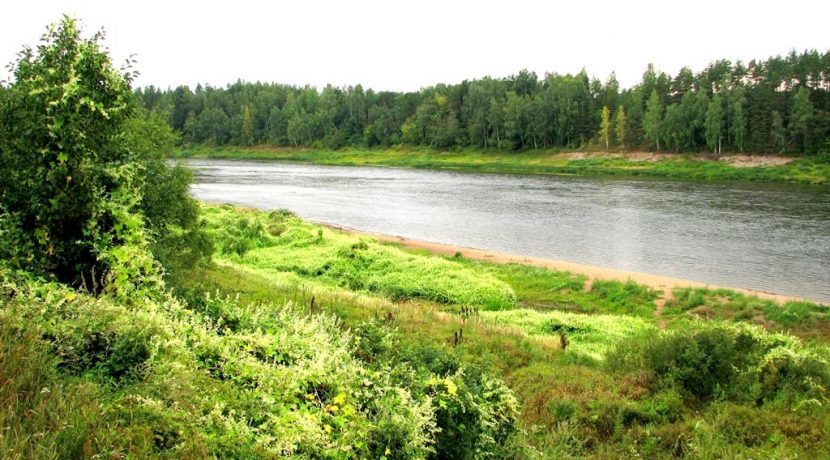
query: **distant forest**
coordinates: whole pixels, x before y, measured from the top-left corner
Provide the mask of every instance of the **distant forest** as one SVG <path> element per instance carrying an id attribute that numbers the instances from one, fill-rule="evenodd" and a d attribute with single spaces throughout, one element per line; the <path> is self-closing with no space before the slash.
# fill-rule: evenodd
<path id="1" fill-rule="evenodd" d="M 613 74 L 604 82 L 590 78 L 585 70 L 575 75 L 545 74 L 542 78 L 527 70 L 506 78 L 486 78 L 453 84 L 440 84 L 413 92 L 374 91 L 360 86 L 315 88 L 239 81 L 222 88 L 199 85 L 193 90 L 186 86 L 163 90 L 150 86 L 135 91 L 147 109 L 164 113 L 184 144 L 301 146 L 329 148 L 356 147 L 383 147 L 401 144 L 446 149 L 470 147 L 489 149 L 561 148 L 643 149 L 678 152 L 733 152 L 813 154 L 828 147 L 830 132 L 830 51 L 822 54 L 815 50 L 744 63 L 719 60 L 697 73 L 685 66 L 674 78 L 649 66 L 637 86 L 622 89 Z"/>

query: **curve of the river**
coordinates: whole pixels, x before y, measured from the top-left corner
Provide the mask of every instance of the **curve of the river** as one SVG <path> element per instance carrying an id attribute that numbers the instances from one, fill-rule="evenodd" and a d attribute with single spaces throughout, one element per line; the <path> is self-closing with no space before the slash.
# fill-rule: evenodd
<path id="1" fill-rule="evenodd" d="M 830 302 L 830 188 L 777 184 L 715 183 L 644 179 L 480 174 L 370 167 L 335 167 L 288 163 L 228 160 L 190 160 L 186 163 L 197 172 L 192 194 L 202 200 L 235 203 L 263 209 L 289 208 L 308 220 L 403 237 L 656 274 L 726 286 L 746 288 Z"/>

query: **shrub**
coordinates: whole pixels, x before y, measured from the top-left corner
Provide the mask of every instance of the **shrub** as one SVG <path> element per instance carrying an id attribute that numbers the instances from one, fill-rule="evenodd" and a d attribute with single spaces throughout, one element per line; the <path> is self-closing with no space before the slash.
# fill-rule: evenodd
<path id="1" fill-rule="evenodd" d="M 0 131 L 5 136 L 0 145 L 0 175 L 4 181 L 0 200 L 3 234 L 11 237 L 0 252 L 17 266 L 73 284 L 102 287 L 108 286 L 128 298 L 133 284 L 151 284 L 153 267 L 138 207 L 145 172 L 137 163 L 132 146 L 123 135 L 134 108 L 130 87 L 131 73 L 121 74 L 113 68 L 109 57 L 100 44 L 102 33 L 84 40 L 74 20 L 65 17 L 62 22 L 49 28 L 37 50 L 24 49 L 14 67 L 14 79 L 0 103 Z"/>
<path id="2" fill-rule="evenodd" d="M 644 335 L 621 342 L 609 356 L 608 363 L 613 368 L 646 370 L 651 377 L 652 389 L 677 387 L 688 397 L 700 403 L 716 400 L 724 400 L 762 404 L 778 401 L 791 405 L 813 399 L 822 404 L 829 401 L 827 391 L 830 386 L 830 363 L 826 349 L 811 350 L 792 337 L 766 332 L 757 327 L 740 324 L 714 323 L 695 323 L 677 331 L 662 331 L 656 337 L 652 334 Z"/>

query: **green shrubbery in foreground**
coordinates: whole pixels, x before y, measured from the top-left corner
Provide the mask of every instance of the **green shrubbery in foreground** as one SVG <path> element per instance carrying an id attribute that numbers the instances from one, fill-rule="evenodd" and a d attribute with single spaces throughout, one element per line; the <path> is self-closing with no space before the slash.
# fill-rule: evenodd
<path id="1" fill-rule="evenodd" d="M 9 457 L 76 458 L 93 456 L 191 458 L 269 458 L 292 455 L 317 458 L 414 458 L 480 451 L 495 455 L 515 432 L 516 400 L 502 383 L 477 371 L 463 369 L 455 359 L 439 349 L 423 347 L 406 352 L 397 347 L 395 336 L 383 325 L 368 323 L 347 332 L 332 315 L 310 315 L 295 306 L 253 305 L 242 307 L 232 300 L 208 296 L 188 310 L 172 299 L 162 303 L 141 300 L 129 307 L 107 299 L 96 299 L 57 284 L 46 283 L 4 270 L 0 272 L 0 371 L 5 375 L 0 390 L 3 433 L 0 450 Z M 426 353 L 434 359 L 418 359 Z"/>

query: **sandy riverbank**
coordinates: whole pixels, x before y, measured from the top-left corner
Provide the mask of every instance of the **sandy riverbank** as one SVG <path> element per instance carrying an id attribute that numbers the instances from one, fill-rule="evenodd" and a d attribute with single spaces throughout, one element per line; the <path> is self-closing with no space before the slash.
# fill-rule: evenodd
<path id="1" fill-rule="evenodd" d="M 502 264 L 517 263 L 531 265 L 559 271 L 564 271 L 587 276 L 586 289 L 590 289 L 590 285 L 595 279 L 624 281 L 633 281 L 663 292 L 663 298 L 657 303 L 660 310 L 666 299 L 672 298 L 672 289 L 682 287 L 707 288 L 711 289 L 724 288 L 765 299 L 773 300 L 780 303 L 796 300 L 807 300 L 802 298 L 740 288 L 721 286 L 693 281 L 651 274 L 607 268 L 570 262 L 492 251 L 424 241 L 401 237 L 371 233 L 333 225 L 326 225 L 330 228 L 353 234 L 371 237 L 383 242 L 395 243 L 407 249 L 419 249 L 442 255 L 453 255 L 460 252 L 465 258 Z"/>

